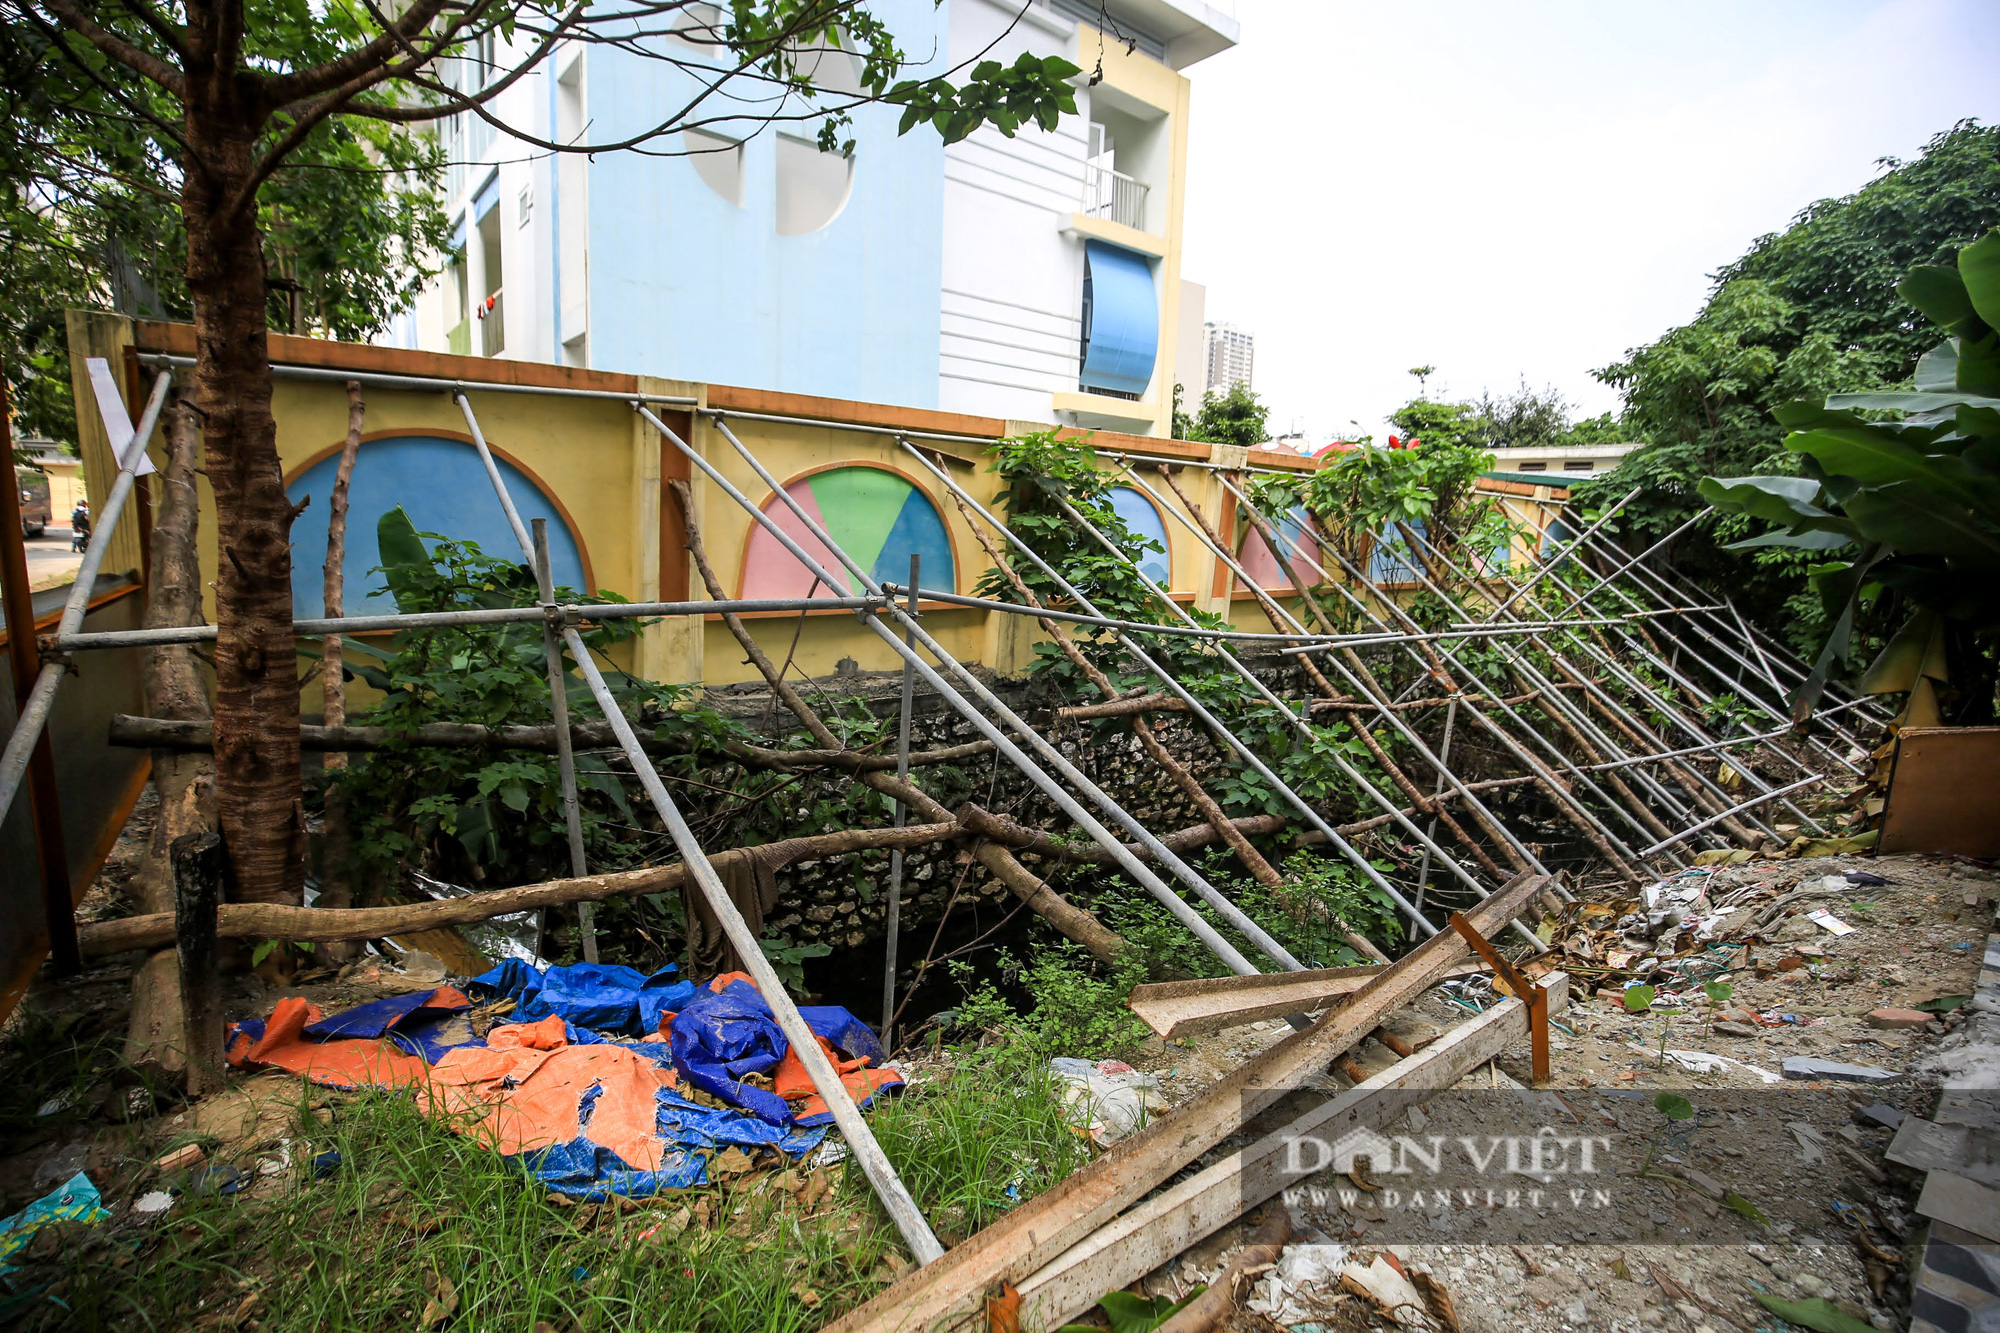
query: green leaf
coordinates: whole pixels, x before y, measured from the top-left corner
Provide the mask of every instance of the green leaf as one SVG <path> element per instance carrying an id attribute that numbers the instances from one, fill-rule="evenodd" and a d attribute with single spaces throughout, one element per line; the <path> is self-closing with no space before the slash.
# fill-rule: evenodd
<path id="1" fill-rule="evenodd" d="M 1727 1002 L 1733 996 L 1733 984 L 1725 981 L 1711 981 L 1703 984 L 1703 990 L 1712 1003 L 1719 1006 Z"/>
<path id="2" fill-rule="evenodd" d="M 2000 329 L 2000 230 L 1995 230 L 1961 250 L 1958 256 L 1958 273 L 1971 306 L 1989 328 Z"/>
<path id="3" fill-rule="evenodd" d="M 1707 477 L 1701 480 L 1698 488 L 1703 497 L 1720 507 L 1732 509 L 1781 525 L 1794 526 L 1802 521 L 1833 518 L 1831 512 L 1814 503 L 1821 489 L 1819 482 L 1813 478 L 1793 476 L 1750 476 L 1734 478 Z"/>
<path id="4" fill-rule="evenodd" d="M 1627 986 L 1622 993 L 1622 1001 L 1628 1012 L 1637 1013 L 1647 1011 L 1656 995 L 1655 987 L 1645 984 Z"/>
<path id="5" fill-rule="evenodd" d="M 1967 320 L 1976 317 L 1975 308 L 1958 268 L 1944 265 L 1923 265 L 1912 269 L 1897 286 L 1896 292 L 1934 323 L 1954 331 Z"/>
<path id="6" fill-rule="evenodd" d="M 1176 1303 L 1171 1297 L 1143 1298 L 1124 1291 L 1108 1292 L 1097 1304 L 1108 1316 L 1111 1333 L 1150 1333 L 1200 1293 L 1199 1289 Z"/>
<path id="7" fill-rule="evenodd" d="M 431 555 L 404 509 L 399 505 L 381 515 L 377 525 L 378 552 L 386 582 L 399 610 L 405 610 L 405 599 L 414 600 L 419 575 L 430 575 L 436 570 Z"/>
<path id="8" fill-rule="evenodd" d="M 253 968 L 262 964 L 280 945 L 278 941 L 268 940 L 260 943 L 253 949 L 251 961 Z"/>
<path id="9" fill-rule="evenodd" d="M 1668 1119 L 1678 1121 L 1692 1118 L 1695 1109 L 1687 1098 L 1674 1093 L 1660 1092 L 1654 1099 L 1655 1108 Z"/>
<path id="10" fill-rule="evenodd" d="M 1899 554 L 1925 554 L 1957 559 L 1979 567 L 2000 568 L 2000 531 L 1965 505 L 1949 503 L 1930 489 L 1906 481 L 1866 488 L 1852 496 L 1844 506 L 1857 528 L 1866 539 L 1886 545 Z"/>
<path id="11" fill-rule="evenodd" d="M 1971 996 L 1967 994 L 1958 994 L 1937 997 L 1915 1003 L 1912 1007 L 1922 1012 L 1945 1013 L 1956 1011 L 1970 1002 Z"/>
<path id="12" fill-rule="evenodd" d="M 1774 547 L 1810 550 L 1832 550 L 1853 544 L 1856 539 L 1844 533 L 1828 530 L 1817 530 L 1798 533 L 1775 532 L 1723 545 L 1724 550 L 1741 550 Z"/>
<path id="13" fill-rule="evenodd" d="M 1959 357 L 1956 340 L 1947 339 L 1919 358 L 1914 374 L 1914 387 L 1920 393 L 1953 391 L 1957 388 Z"/>
<path id="14" fill-rule="evenodd" d="M 1768 1225 L 1768 1219 L 1754 1204 L 1742 1196 L 1733 1192 L 1726 1192 L 1721 1202 L 1726 1207 L 1748 1219 L 1763 1225 Z"/>
<path id="15" fill-rule="evenodd" d="M 1817 1297 L 1799 1302 L 1786 1301 L 1766 1293 L 1753 1293 L 1760 1304 L 1787 1322 L 1820 1333 L 1876 1333 L 1870 1323 L 1847 1313 L 1824 1298 Z"/>
<path id="16" fill-rule="evenodd" d="M 1855 686 L 1859 693 L 1871 695 L 1912 690 L 1923 675 L 1941 681 L 1947 679 L 1945 661 L 1945 620 L 1934 611 L 1919 610 L 1891 638 Z"/>

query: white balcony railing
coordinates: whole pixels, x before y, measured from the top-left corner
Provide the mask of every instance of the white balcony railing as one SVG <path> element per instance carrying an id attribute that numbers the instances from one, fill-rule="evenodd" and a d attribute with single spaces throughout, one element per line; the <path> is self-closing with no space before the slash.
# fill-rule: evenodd
<path id="1" fill-rule="evenodd" d="M 1102 219 L 1146 231 L 1147 198 L 1149 186 L 1112 168 L 1086 164 L 1082 211 L 1086 216 Z"/>

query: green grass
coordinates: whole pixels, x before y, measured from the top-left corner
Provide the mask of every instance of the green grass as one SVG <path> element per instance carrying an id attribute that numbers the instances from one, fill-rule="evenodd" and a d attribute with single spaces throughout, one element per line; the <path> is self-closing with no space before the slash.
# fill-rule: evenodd
<path id="1" fill-rule="evenodd" d="M 324 1181 L 298 1166 L 236 1197 L 180 1198 L 162 1220 L 66 1228 L 18 1273 L 15 1290 L 41 1289 L 31 1301 L 0 1316 L 29 1329 L 165 1329 L 257 1326 L 263 1333 L 302 1330 L 553 1330 L 807 1330 L 879 1291 L 902 1263 L 901 1247 L 858 1172 L 844 1165 L 833 1190 L 791 1192 L 768 1170 L 711 1188 L 640 1201 L 563 1207 L 500 1157 L 422 1117 L 407 1097 L 379 1093 L 332 1099 L 330 1124 L 312 1119 L 319 1090 L 303 1088 L 291 1132 L 317 1152 L 338 1149 L 344 1165 Z M 1001 1075 L 994 1056 L 975 1053 L 966 1064 L 869 1113 L 882 1142 L 937 1230 L 955 1242 L 1083 1164 L 1090 1152 L 1061 1121 L 1056 1091 L 1045 1077 Z M 137 1182 L 99 1181 L 109 1197 Z"/>

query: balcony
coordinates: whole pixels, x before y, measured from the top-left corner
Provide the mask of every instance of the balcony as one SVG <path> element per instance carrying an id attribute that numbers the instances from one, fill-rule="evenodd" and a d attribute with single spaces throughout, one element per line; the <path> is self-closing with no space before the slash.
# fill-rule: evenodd
<path id="1" fill-rule="evenodd" d="M 1132 177 L 1109 167 L 1086 164 L 1081 212 L 1083 216 L 1146 231 L 1148 186 Z"/>
<path id="2" fill-rule="evenodd" d="M 487 297 L 478 313 L 481 333 L 481 355 L 488 357 L 496 356 L 504 350 L 504 313 L 503 292 L 497 289 Z"/>

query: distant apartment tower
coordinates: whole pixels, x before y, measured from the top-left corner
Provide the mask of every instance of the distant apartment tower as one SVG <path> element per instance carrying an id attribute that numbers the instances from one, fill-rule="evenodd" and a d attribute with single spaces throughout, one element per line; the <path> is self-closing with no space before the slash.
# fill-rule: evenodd
<path id="1" fill-rule="evenodd" d="M 1252 385 L 1254 360 L 1254 336 L 1227 323 L 1204 323 L 1206 376 L 1204 392 L 1224 394 L 1238 382 L 1248 388 Z"/>

